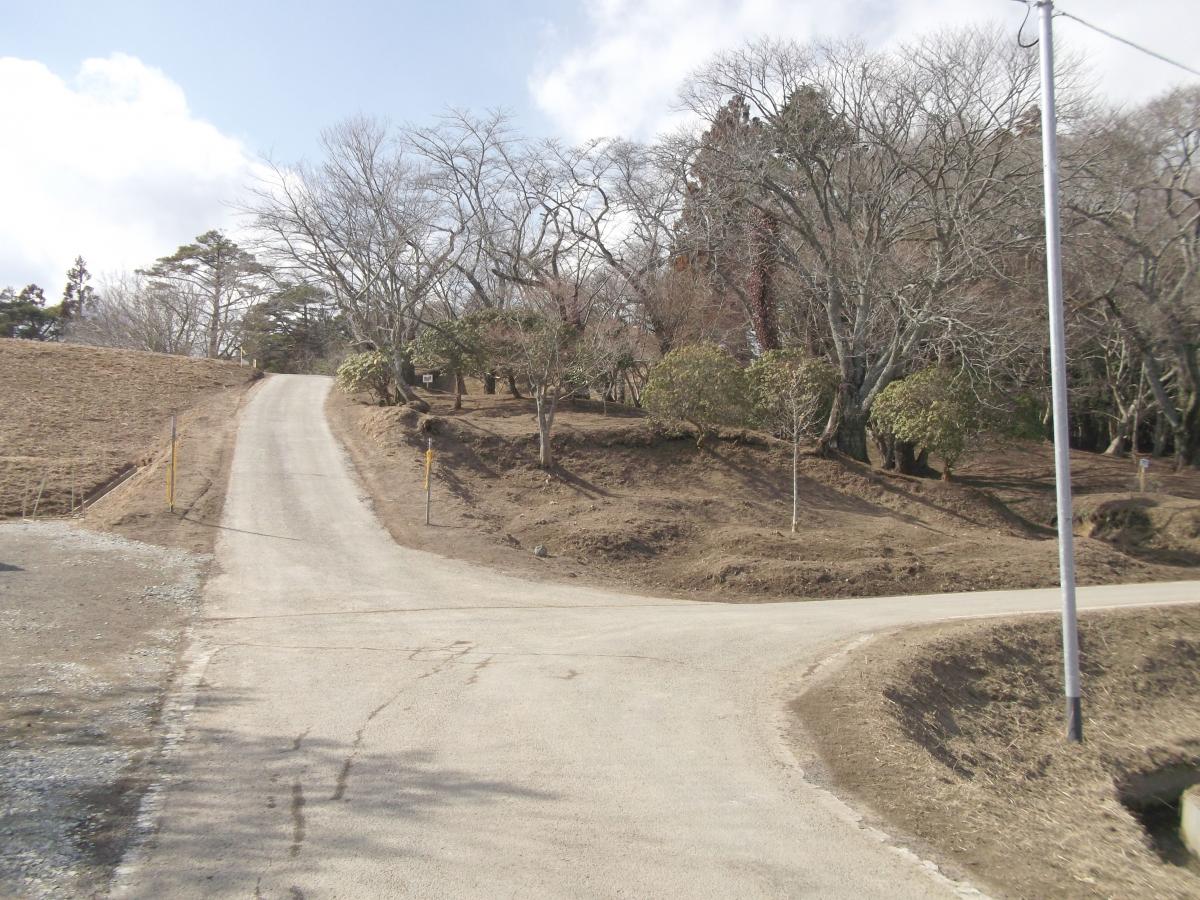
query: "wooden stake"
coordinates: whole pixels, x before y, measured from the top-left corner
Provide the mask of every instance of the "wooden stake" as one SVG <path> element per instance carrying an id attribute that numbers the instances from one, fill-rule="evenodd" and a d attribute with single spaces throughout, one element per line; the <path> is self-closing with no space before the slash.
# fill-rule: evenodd
<path id="1" fill-rule="evenodd" d="M 34 503 L 32 513 L 32 518 L 36 519 L 38 508 L 40 504 L 40 500 L 43 494 L 44 488 L 49 475 L 48 469 L 42 480 L 36 497 Z"/>
<path id="2" fill-rule="evenodd" d="M 426 508 L 426 525 L 431 525 L 431 473 L 433 457 L 432 441 L 432 437 L 427 438 L 426 464 L 425 468 Z"/>
<path id="3" fill-rule="evenodd" d="M 175 497 L 177 450 L 177 416 L 173 414 L 171 421 L 171 438 L 167 480 L 168 486 L 168 499 L 170 512 L 175 512 Z"/>

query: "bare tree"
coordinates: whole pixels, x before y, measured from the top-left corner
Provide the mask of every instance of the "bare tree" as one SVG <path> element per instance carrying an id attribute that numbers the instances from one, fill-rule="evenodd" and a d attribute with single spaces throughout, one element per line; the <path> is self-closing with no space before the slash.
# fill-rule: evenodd
<path id="1" fill-rule="evenodd" d="M 870 53 L 855 44 L 801 46 L 763 41 L 719 58 L 694 78 L 683 94 L 688 106 L 715 121 L 730 108 L 744 125 L 720 141 L 697 147 L 698 178 L 715 187 L 695 199 L 712 207 L 710 233 L 697 236 L 713 250 L 723 250 L 732 236 L 721 223 L 742 220 L 741 209 L 757 210 L 771 222 L 769 242 L 779 266 L 791 271 L 795 286 L 785 302 L 814 310 L 793 318 L 818 324 L 842 379 L 821 443 L 866 460 L 866 417 L 878 393 L 925 352 L 955 352 L 967 363 L 987 359 L 988 351 L 1016 337 L 1003 310 L 980 307 L 980 287 L 1009 277 L 1002 263 L 1035 240 L 1031 199 L 1039 186 L 1036 136 L 1028 134 L 1037 96 L 1036 61 L 996 32 L 968 31 L 941 36 L 889 53 Z M 947 340 L 953 344 L 937 351 L 930 347 Z"/>
<path id="2" fill-rule="evenodd" d="M 1172 434 L 1177 465 L 1200 465 L 1200 276 L 1200 87 L 1180 88 L 1131 113 L 1112 116 L 1088 129 L 1086 142 L 1093 148 L 1075 189 L 1068 195 L 1067 206 L 1087 228 L 1076 226 L 1073 246 L 1086 260 L 1083 279 L 1094 303 L 1100 305 L 1136 350 L 1145 384 Z"/>
<path id="3" fill-rule="evenodd" d="M 273 182 L 259 186 L 251 213 L 263 237 L 264 250 L 283 276 L 296 283 L 320 284 L 334 297 L 345 316 L 355 340 L 389 354 L 402 395 L 411 402 L 417 399 L 410 386 L 413 376 L 408 348 L 416 334 L 434 287 L 454 257 L 459 229 L 444 216 L 436 195 L 430 191 L 426 174 L 390 139 L 385 124 L 362 118 L 348 121 L 323 135 L 325 158 L 318 166 L 276 167 Z"/>
<path id="4" fill-rule="evenodd" d="M 193 291 L 167 290 L 152 284 L 142 272 L 129 272 L 101 278 L 98 291 L 82 317 L 73 320 L 68 327 L 66 340 L 91 345 L 186 355 L 200 354 L 205 344 L 202 308 L 204 298 Z"/>

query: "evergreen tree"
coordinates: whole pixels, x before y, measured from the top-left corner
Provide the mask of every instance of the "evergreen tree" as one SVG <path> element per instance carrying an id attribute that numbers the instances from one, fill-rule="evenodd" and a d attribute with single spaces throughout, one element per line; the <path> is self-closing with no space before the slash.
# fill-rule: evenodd
<path id="1" fill-rule="evenodd" d="M 95 289 L 88 284 L 92 277 L 82 256 L 77 256 L 72 267 L 68 271 L 59 314 L 64 323 L 82 317 L 95 302 L 97 295 Z"/>
<path id="2" fill-rule="evenodd" d="M 45 341 L 58 339 L 61 334 L 60 306 L 46 308 L 43 289 L 35 284 L 28 284 L 18 294 L 11 287 L 0 290 L 0 337 L 27 339 Z"/>
<path id="3" fill-rule="evenodd" d="M 210 358 L 228 357 L 237 349 L 236 330 L 247 307 L 263 293 L 266 270 L 256 258 L 218 230 L 212 230 L 197 237 L 195 243 L 181 246 L 171 255 L 161 258 L 146 273 L 153 287 L 182 296 L 187 299 L 204 325 L 206 355 Z"/>

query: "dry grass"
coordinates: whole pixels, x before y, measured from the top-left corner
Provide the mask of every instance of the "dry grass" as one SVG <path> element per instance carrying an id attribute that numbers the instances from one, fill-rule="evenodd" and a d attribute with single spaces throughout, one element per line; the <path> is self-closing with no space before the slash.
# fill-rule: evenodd
<path id="1" fill-rule="evenodd" d="M 381 517 L 400 543 L 422 545 L 423 502 L 417 478 L 426 433 L 433 433 L 438 450 L 438 517 L 444 529 L 432 549 L 492 564 L 505 564 L 542 543 L 552 558 L 535 564 L 550 577 L 577 576 L 609 584 L 615 578 L 639 590 L 693 597 L 752 601 L 1051 585 L 1057 576 L 1051 452 L 1044 445 L 1005 445 L 964 464 L 964 477 L 952 483 L 890 475 L 856 463 L 805 456 L 801 465 L 800 528 L 790 534 L 790 448 L 754 432 L 729 433 L 699 449 L 692 435 L 657 429 L 636 410 L 589 401 L 563 404 L 554 437 L 559 468 L 551 477 L 536 467 L 536 429 L 531 402 L 468 394 L 462 412 L 452 411 L 450 398 L 433 393 L 431 414 L 355 403 L 334 392 L 330 415 L 372 489 Z M 1084 584 L 1191 578 L 1200 559 L 1184 542 L 1164 546 L 1160 533 L 1139 543 L 1083 520 L 1078 549 L 1080 575 Z M 1131 481 L 1129 463 L 1091 454 L 1074 454 L 1075 479 L 1082 496 L 1115 497 Z M 1199 516 L 1200 473 L 1164 476 L 1158 486 L 1178 493 L 1145 495 L 1137 502 L 1166 509 L 1181 535 Z"/>
<path id="2" fill-rule="evenodd" d="M 1200 607 L 1090 613 L 1081 622 L 1086 742 L 1081 747 L 1064 743 L 1060 635 L 1057 618 L 1048 616 L 917 629 L 868 644 L 823 676 L 794 704 L 806 732 L 815 742 L 827 775 L 838 788 L 857 795 L 903 835 L 1004 895 L 1028 897 L 1194 897 L 1200 894 L 1199 870 L 1167 862 L 1165 857 L 1181 861 L 1170 842 L 1154 842 L 1128 804 L 1171 799 L 1184 784 L 1200 781 Z"/>
<path id="3" fill-rule="evenodd" d="M 0 382 L 3 386 L 0 431 L 0 518 L 31 514 L 36 503 L 39 516 L 66 514 L 79 499 L 93 494 L 130 466 L 144 464 L 160 451 L 169 438 L 170 414 L 186 411 L 222 392 L 246 388 L 252 371 L 232 363 L 130 351 L 4 339 L 0 341 Z"/>

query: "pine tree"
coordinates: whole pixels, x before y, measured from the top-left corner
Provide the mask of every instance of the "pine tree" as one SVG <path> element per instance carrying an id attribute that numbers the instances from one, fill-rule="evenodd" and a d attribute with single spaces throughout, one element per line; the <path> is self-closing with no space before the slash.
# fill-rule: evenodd
<path id="1" fill-rule="evenodd" d="M 145 273 L 154 287 L 195 301 L 195 313 L 203 325 L 206 338 L 205 354 L 211 358 L 228 357 L 236 351 L 236 331 L 242 316 L 252 303 L 265 292 L 265 268 L 254 256 L 216 229 L 197 236 L 196 243 L 181 246 L 172 255 L 161 258 Z"/>
<path id="2" fill-rule="evenodd" d="M 62 298 L 60 317 L 65 322 L 82 317 L 97 298 L 96 291 L 87 283 L 92 279 L 83 256 L 77 256 L 72 267 L 68 270 L 67 279 Z"/>

